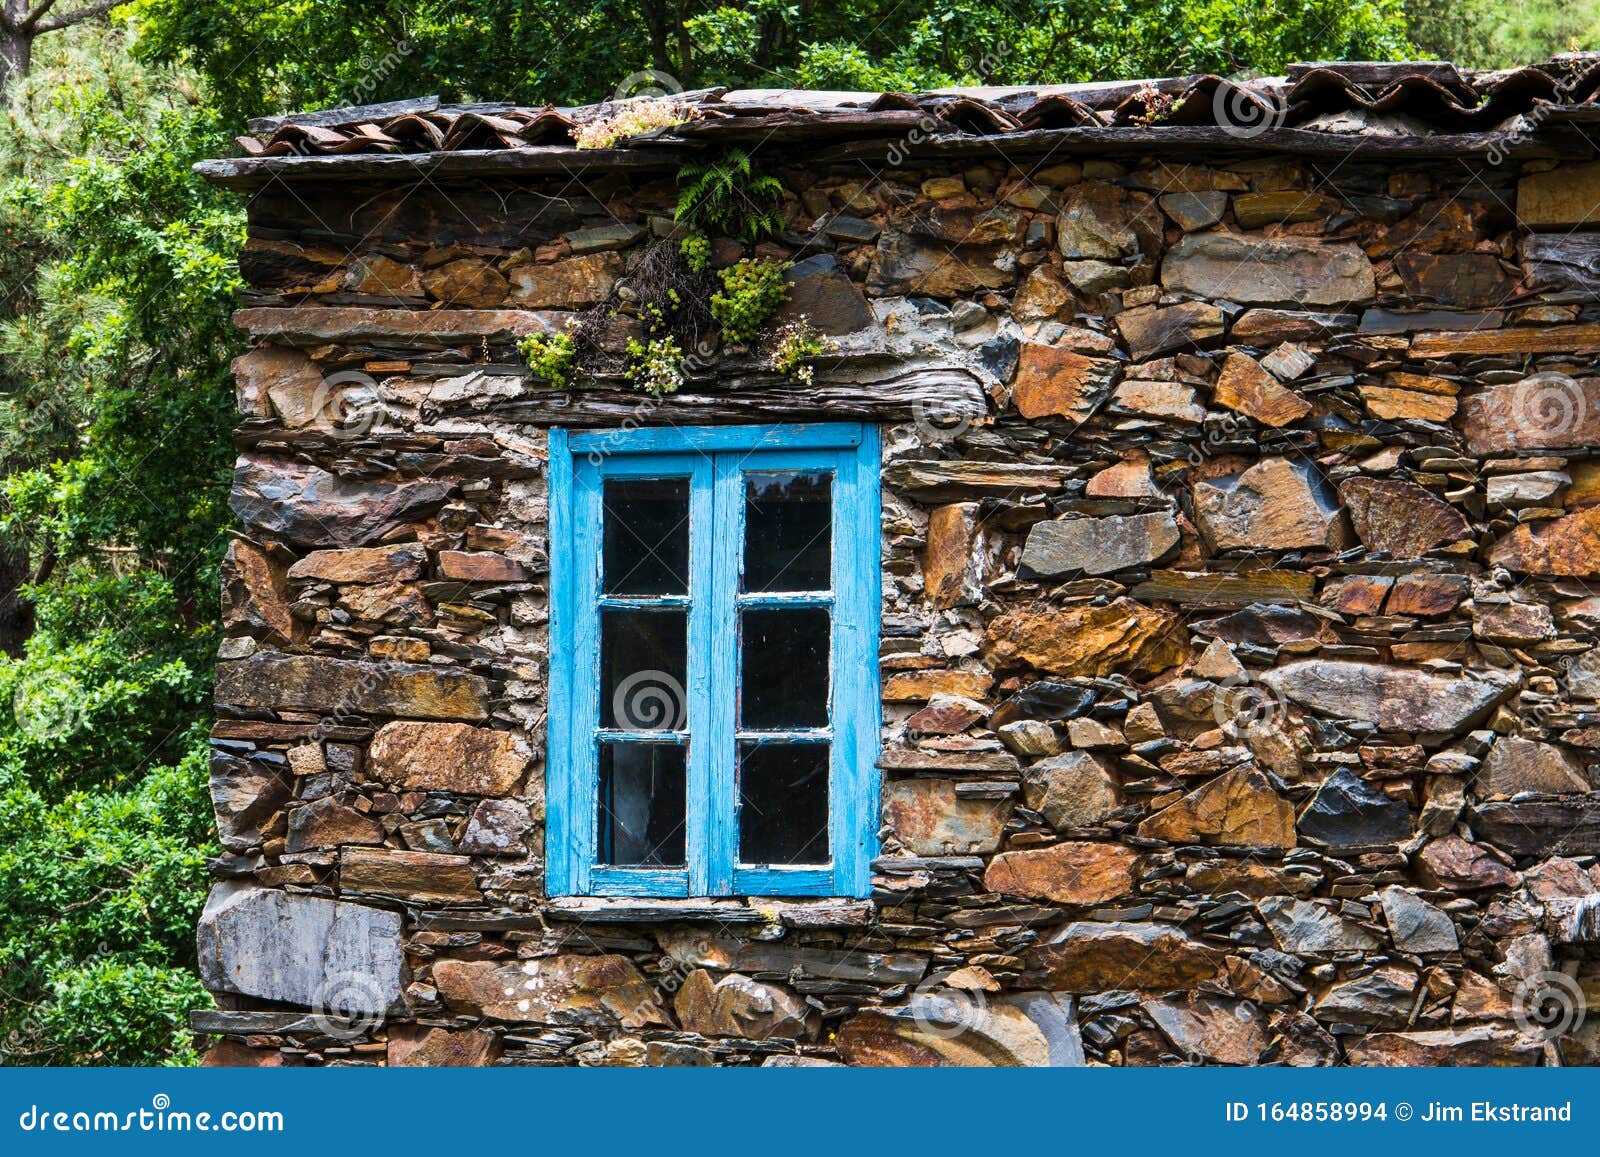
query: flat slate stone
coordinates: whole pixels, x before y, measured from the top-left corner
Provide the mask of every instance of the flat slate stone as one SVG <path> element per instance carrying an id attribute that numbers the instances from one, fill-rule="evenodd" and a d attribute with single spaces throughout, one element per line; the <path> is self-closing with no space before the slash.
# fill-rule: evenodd
<path id="1" fill-rule="evenodd" d="M 1442 675 L 1415 669 L 1344 660 L 1309 659 L 1290 663 L 1263 673 L 1261 681 L 1295 703 L 1326 716 L 1370 722 L 1382 730 L 1400 732 L 1456 732 L 1508 696 L 1519 685 L 1520 677 L 1496 670 L 1466 672 L 1459 676 Z"/>
<path id="2" fill-rule="evenodd" d="M 1023 565 L 1042 575 L 1055 575 L 1079 571 L 1092 575 L 1100 575 L 1153 562 L 1169 552 L 1181 539 L 1176 521 L 1169 512 L 1138 515 L 1064 519 L 1039 523 L 1030 530 L 1021 560 Z"/>
<path id="3" fill-rule="evenodd" d="M 236 468 L 229 503 L 234 513 L 246 524 L 277 535 L 297 545 L 315 547 L 349 547 L 375 543 L 406 524 L 428 518 L 437 513 L 454 491 L 452 484 L 434 481 L 361 482 L 342 479 L 316 466 L 263 458 L 243 457 Z"/>
<path id="4" fill-rule="evenodd" d="M 1342 848 L 1399 843 L 1409 838 L 1414 828 L 1411 809 L 1347 769 L 1341 768 L 1326 779 L 1299 817 L 1297 828 L 1301 836 L 1313 843 L 1332 848 Z"/>
<path id="5" fill-rule="evenodd" d="M 1300 306 L 1344 306 L 1373 299 L 1376 284 L 1371 263 L 1358 244 L 1325 242 L 1292 238 L 1266 238 L 1210 233 L 1185 235 L 1168 252 L 1162 264 L 1161 279 L 1167 289 L 1210 299 L 1243 303 Z"/>
<path id="6" fill-rule="evenodd" d="M 239 709 L 283 709 L 440 719 L 482 720 L 488 715 L 488 683 L 481 677 L 458 669 L 406 663 L 373 663 L 316 656 L 261 652 L 242 660 L 219 663 L 215 695 L 218 706 Z"/>
<path id="7" fill-rule="evenodd" d="M 1454 923 L 1447 913 L 1421 899 L 1405 887 L 1389 886 L 1380 893 L 1380 899 L 1391 937 L 1399 950 L 1418 955 L 1458 950 L 1459 941 Z"/>
<path id="8" fill-rule="evenodd" d="M 289 893 L 240 882 L 214 885 L 200 918 L 197 941 L 200 974 L 208 989 L 347 1014 L 382 1014 L 402 998 L 401 916 L 397 913 L 346 902 Z"/>
<path id="9" fill-rule="evenodd" d="M 904 1006 L 866 1009 L 845 1023 L 838 1033 L 837 1045 L 850 1065 L 880 1067 L 1081 1067 L 1086 1063 L 1072 997 L 1052 992 L 1021 992 L 1000 997 L 945 988 L 919 989 Z"/>

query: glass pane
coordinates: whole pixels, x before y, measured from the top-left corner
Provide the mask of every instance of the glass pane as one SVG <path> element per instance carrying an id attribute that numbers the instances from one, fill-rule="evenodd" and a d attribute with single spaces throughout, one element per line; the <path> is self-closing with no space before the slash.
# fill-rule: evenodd
<path id="1" fill-rule="evenodd" d="M 753 592 L 830 590 L 831 532 L 831 474 L 819 472 L 746 473 L 746 519 L 744 557 L 744 590 Z"/>
<path id="2" fill-rule="evenodd" d="M 825 864 L 829 861 L 828 812 L 828 779 L 829 747 L 825 744 L 741 744 L 740 779 L 740 863 L 755 865 Z"/>
<path id="3" fill-rule="evenodd" d="M 598 864 L 624 866 L 683 866 L 685 861 L 686 774 L 684 745 L 602 743 L 600 753 Z"/>
<path id="4" fill-rule="evenodd" d="M 747 730 L 825 726 L 828 722 L 830 619 L 826 608 L 779 610 L 746 610 L 742 612 L 742 691 L 740 701 L 740 725 Z"/>
<path id="5" fill-rule="evenodd" d="M 681 479 L 608 479 L 603 486 L 603 593 L 611 595 L 640 596 L 644 595 L 687 594 L 689 577 L 689 481 Z"/>
<path id="6" fill-rule="evenodd" d="M 687 724 L 686 684 L 686 612 L 681 609 L 650 611 L 608 609 L 601 611 L 601 726 L 630 731 L 682 730 Z"/>

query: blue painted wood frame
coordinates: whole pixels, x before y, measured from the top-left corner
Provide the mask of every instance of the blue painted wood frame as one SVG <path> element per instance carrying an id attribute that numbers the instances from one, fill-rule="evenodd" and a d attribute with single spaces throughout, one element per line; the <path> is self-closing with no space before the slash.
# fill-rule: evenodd
<path id="1" fill-rule="evenodd" d="M 652 429 L 550 433 L 551 650 L 547 774 L 547 884 L 551 895 L 868 895 L 878 822 L 880 550 L 879 437 L 873 425 L 843 423 L 822 425 Z M 599 723 L 599 607 L 630 601 L 602 599 L 599 593 L 601 491 L 606 477 L 687 477 L 690 481 L 690 597 L 677 603 L 689 606 L 687 865 L 686 869 L 596 866 Z M 739 610 L 765 606 L 829 606 L 832 610 L 829 726 L 762 737 L 767 741 L 826 740 L 830 745 L 829 791 L 831 864 L 812 866 L 739 865 L 736 706 L 739 692 Z M 741 596 L 745 471 L 822 469 L 834 474 L 831 591 Z"/>

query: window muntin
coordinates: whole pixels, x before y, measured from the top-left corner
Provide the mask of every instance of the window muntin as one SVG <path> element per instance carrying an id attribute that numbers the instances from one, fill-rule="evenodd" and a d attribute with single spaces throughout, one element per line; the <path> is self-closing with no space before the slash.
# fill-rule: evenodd
<path id="1" fill-rule="evenodd" d="M 877 824 L 878 451 L 875 428 L 843 425 L 551 434 L 552 630 L 548 871 L 550 894 L 685 895 L 866 895 Z"/>

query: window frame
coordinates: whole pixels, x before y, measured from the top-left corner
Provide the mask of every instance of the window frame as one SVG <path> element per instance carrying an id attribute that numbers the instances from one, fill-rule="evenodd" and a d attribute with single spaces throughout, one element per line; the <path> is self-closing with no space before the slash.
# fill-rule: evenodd
<path id="1" fill-rule="evenodd" d="M 551 896 L 673 897 L 796 896 L 864 897 L 870 894 L 870 864 L 877 852 L 881 710 L 878 663 L 881 568 L 880 440 L 877 427 L 867 423 L 573 430 L 552 427 L 549 437 L 550 652 L 546 776 L 546 892 Z M 601 492 L 606 478 L 689 478 L 690 576 L 688 607 L 687 731 L 703 740 L 690 744 L 686 770 L 686 868 L 598 866 L 599 704 L 599 626 L 602 606 L 620 601 L 600 596 Z M 829 866 L 739 866 L 736 720 L 739 610 L 751 606 L 819 606 L 831 608 L 829 719 Z M 739 591 L 744 539 L 744 471 L 829 469 L 833 475 L 831 589 L 824 597 L 814 593 L 744 594 Z M 796 729 L 792 736 L 820 738 L 814 729 Z"/>

